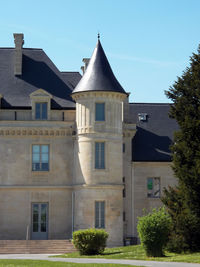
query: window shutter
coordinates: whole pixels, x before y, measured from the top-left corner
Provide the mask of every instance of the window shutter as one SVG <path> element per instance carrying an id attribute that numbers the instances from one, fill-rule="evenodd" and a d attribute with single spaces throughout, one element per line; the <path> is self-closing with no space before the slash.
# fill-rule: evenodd
<path id="1" fill-rule="evenodd" d="M 95 202 L 95 228 L 99 228 L 99 202 Z"/>
<path id="2" fill-rule="evenodd" d="M 35 117 L 36 119 L 40 119 L 40 103 L 36 103 L 35 106 Z"/>
<path id="3" fill-rule="evenodd" d="M 41 104 L 42 108 L 42 113 L 41 116 L 42 114 L 42 119 L 47 119 L 47 103 L 43 103 Z"/>
<path id="4" fill-rule="evenodd" d="M 105 202 L 100 202 L 101 204 L 101 228 L 105 228 Z"/>
<path id="5" fill-rule="evenodd" d="M 105 156 L 104 143 L 101 143 L 101 168 L 104 169 L 105 167 Z"/>
<path id="6" fill-rule="evenodd" d="M 98 169 L 99 167 L 99 143 L 95 143 L 95 168 Z"/>

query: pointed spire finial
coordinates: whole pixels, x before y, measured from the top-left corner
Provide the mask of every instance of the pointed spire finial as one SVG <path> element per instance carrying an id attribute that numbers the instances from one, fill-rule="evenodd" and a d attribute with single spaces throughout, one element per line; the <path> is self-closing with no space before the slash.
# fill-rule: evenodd
<path id="1" fill-rule="evenodd" d="M 100 39 L 100 33 L 98 31 L 98 37 L 97 35 L 99 41 Z"/>

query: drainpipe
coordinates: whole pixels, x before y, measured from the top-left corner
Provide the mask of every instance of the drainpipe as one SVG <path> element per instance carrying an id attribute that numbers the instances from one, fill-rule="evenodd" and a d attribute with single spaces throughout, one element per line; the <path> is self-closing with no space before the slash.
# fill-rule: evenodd
<path id="1" fill-rule="evenodd" d="M 26 238 L 26 240 L 29 240 L 29 225 L 27 225 Z"/>
<path id="2" fill-rule="evenodd" d="M 75 200 L 74 202 L 75 195 L 75 192 L 72 192 L 72 236 L 73 238 L 74 226 L 74 204 Z"/>

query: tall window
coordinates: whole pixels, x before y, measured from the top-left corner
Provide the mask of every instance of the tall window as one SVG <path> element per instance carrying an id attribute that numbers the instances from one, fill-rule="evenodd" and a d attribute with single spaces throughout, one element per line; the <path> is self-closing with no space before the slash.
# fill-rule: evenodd
<path id="1" fill-rule="evenodd" d="M 96 103 L 95 106 L 95 120 L 98 121 L 105 121 L 105 103 Z"/>
<path id="2" fill-rule="evenodd" d="M 105 202 L 103 201 L 96 201 L 95 204 L 95 228 L 105 228 Z"/>
<path id="3" fill-rule="evenodd" d="M 150 198 L 160 198 L 160 178 L 147 178 L 147 197 Z"/>
<path id="4" fill-rule="evenodd" d="M 32 170 L 35 171 L 48 171 L 49 169 L 49 146 L 47 145 L 33 145 L 32 148 Z"/>
<path id="5" fill-rule="evenodd" d="M 40 103 L 35 103 L 35 119 L 44 120 L 48 119 L 47 118 L 47 102 L 38 102 Z"/>
<path id="6" fill-rule="evenodd" d="M 105 169 L 105 143 L 103 142 L 96 142 L 95 145 L 95 169 Z"/>

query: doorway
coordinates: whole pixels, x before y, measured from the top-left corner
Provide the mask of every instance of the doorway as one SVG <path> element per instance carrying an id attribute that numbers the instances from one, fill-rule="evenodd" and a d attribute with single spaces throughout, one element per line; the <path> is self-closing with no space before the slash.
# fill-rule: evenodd
<path id="1" fill-rule="evenodd" d="M 48 203 L 32 203 L 32 218 L 31 235 L 31 239 L 36 240 L 47 240 L 48 238 Z"/>

